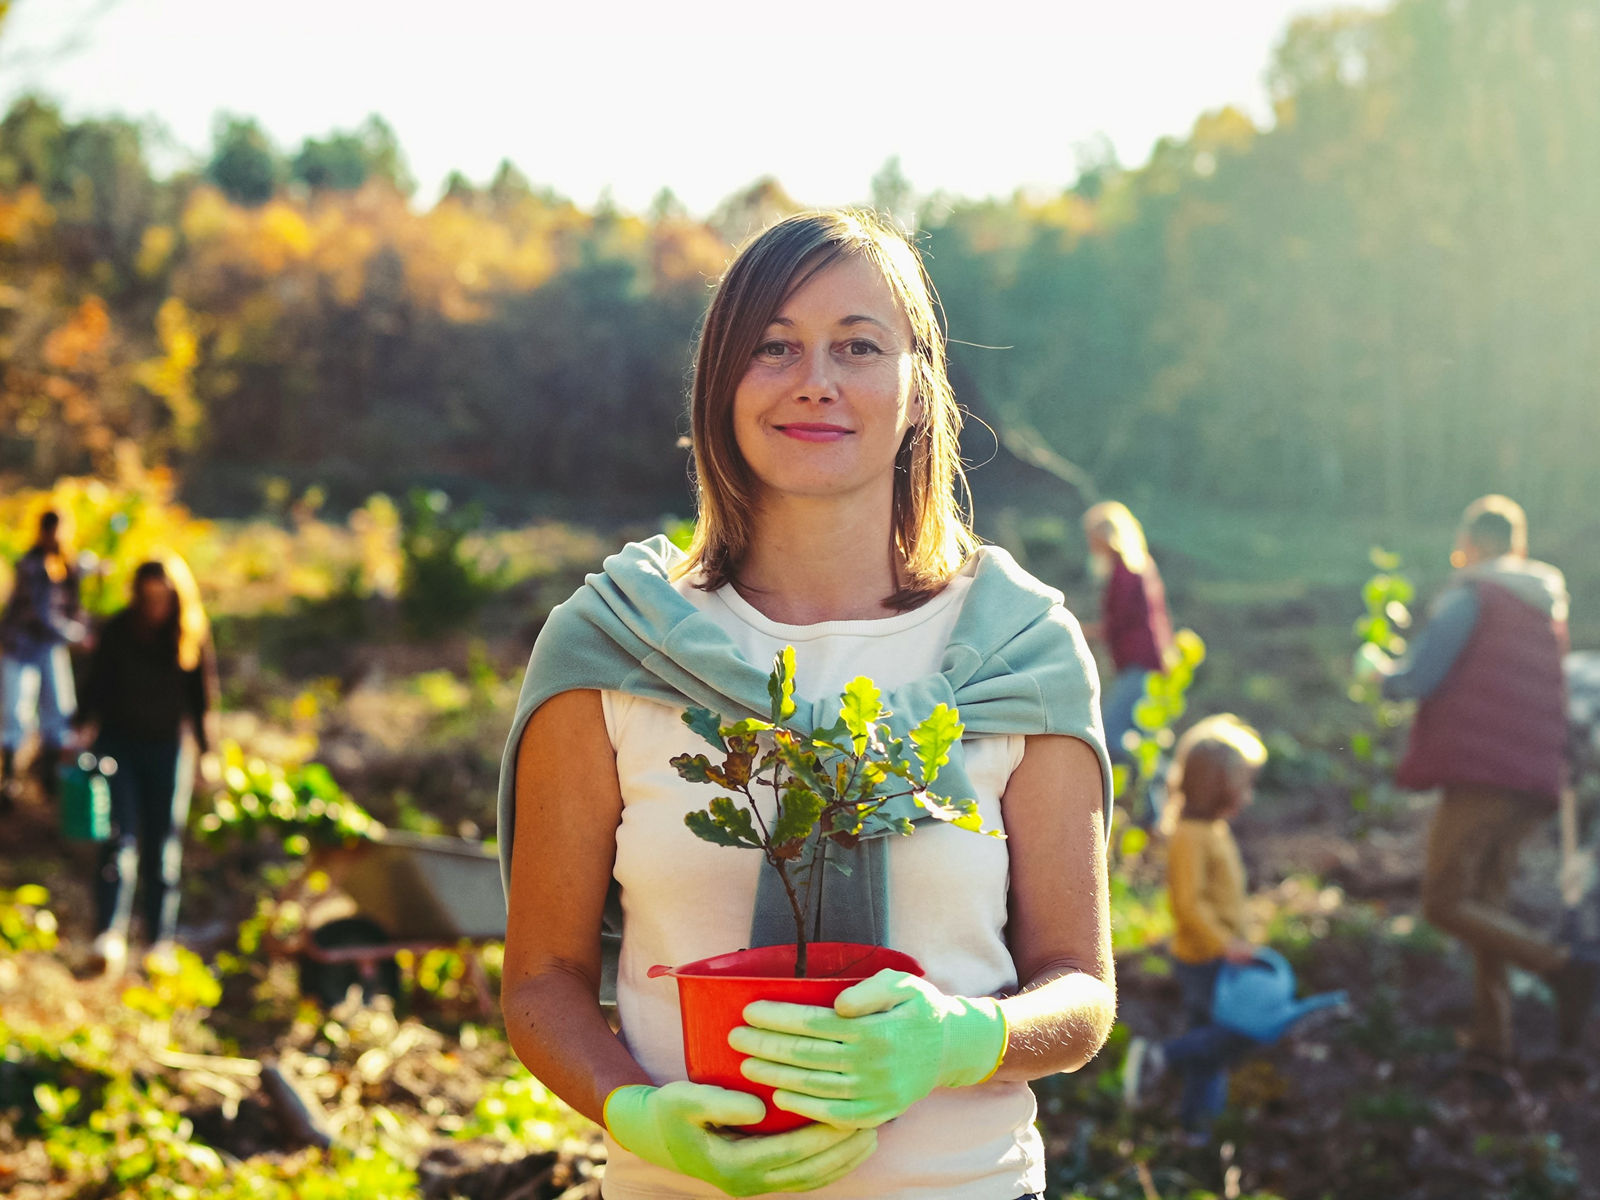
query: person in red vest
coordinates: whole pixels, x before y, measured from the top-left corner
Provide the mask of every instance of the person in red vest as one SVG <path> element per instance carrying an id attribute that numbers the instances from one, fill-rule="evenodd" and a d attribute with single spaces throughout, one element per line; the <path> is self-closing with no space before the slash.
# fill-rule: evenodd
<path id="1" fill-rule="evenodd" d="M 1567 731 L 1562 657 L 1566 648 L 1568 599 L 1564 578 L 1557 568 L 1528 558 L 1526 517 L 1520 506 L 1502 495 L 1476 499 L 1464 512 L 1451 562 L 1457 569 L 1403 663 L 1377 658 L 1385 698 L 1421 701 L 1395 781 L 1406 789 L 1443 792 L 1429 830 L 1422 888 L 1423 915 L 1435 926 L 1462 940 L 1474 955 L 1476 971 L 1474 1023 L 1469 1039 L 1469 1063 L 1498 1072 L 1513 1061 L 1508 963 L 1545 977 L 1555 995 L 1559 1042 L 1576 1045 L 1600 976 L 1600 958 L 1591 947 L 1566 947 L 1543 937 L 1511 916 L 1505 906 L 1521 843 L 1556 810 L 1566 768 Z"/>

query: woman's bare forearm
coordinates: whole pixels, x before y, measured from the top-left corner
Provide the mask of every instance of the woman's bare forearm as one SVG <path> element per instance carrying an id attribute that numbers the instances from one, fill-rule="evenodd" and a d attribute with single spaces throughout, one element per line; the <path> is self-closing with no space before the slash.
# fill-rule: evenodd
<path id="1" fill-rule="evenodd" d="M 1095 1057 L 1107 1038 L 1115 1020 L 1116 1000 L 1114 984 L 1077 967 L 1061 966 L 1044 972 L 1020 991 L 999 1001 L 1008 1026 L 1007 1051 L 994 1079 L 1018 1081 L 1038 1078 L 1049 1074 L 1079 1070 Z"/>
<path id="2" fill-rule="evenodd" d="M 620 1085 L 652 1082 L 611 1029 L 596 999 L 596 983 L 580 969 L 554 964 L 507 989 L 501 1000 L 510 1045 L 530 1072 L 572 1108 L 600 1124 L 606 1097 Z"/>

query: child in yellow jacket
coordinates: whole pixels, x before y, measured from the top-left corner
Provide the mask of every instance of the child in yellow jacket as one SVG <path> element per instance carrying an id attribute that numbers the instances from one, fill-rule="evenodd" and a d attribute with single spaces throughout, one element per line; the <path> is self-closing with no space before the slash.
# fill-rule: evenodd
<path id="1" fill-rule="evenodd" d="M 1130 1046 L 1124 1077 L 1124 1095 L 1130 1103 L 1166 1069 L 1176 1070 L 1184 1081 L 1179 1116 L 1185 1129 L 1197 1133 L 1207 1130 L 1226 1101 L 1227 1067 L 1253 1044 L 1249 1039 L 1213 1023 L 1210 1004 L 1221 964 L 1251 962 L 1257 949 L 1247 934 L 1245 874 L 1229 821 L 1252 801 L 1255 778 L 1266 759 L 1266 750 L 1257 732 L 1229 713 L 1201 720 L 1178 741 L 1169 778 L 1169 802 L 1163 825 L 1168 835 L 1168 893 L 1175 926 L 1172 950 L 1189 1030 L 1178 1038 L 1158 1045 L 1137 1037 Z"/>

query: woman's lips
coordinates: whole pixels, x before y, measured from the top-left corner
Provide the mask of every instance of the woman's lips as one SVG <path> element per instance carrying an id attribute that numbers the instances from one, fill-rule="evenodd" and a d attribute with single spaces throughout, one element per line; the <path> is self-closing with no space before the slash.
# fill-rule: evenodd
<path id="1" fill-rule="evenodd" d="M 777 426 L 778 430 L 788 437 L 807 442 L 830 442 L 839 440 L 850 435 L 852 431 L 842 427 L 827 424 L 797 423 Z"/>

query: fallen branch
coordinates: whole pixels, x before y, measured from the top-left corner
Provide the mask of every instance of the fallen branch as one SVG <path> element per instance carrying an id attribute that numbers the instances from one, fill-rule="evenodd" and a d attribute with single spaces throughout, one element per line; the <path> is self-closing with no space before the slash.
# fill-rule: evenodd
<path id="1" fill-rule="evenodd" d="M 298 1140 L 321 1149 L 330 1149 L 335 1141 L 328 1123 L 328 1117 L 319 1100 L 307 1090 L 299 1086 L 275 1063 L 262 1063 L 260 1080 L 274 1110 L 284 1122 L 290 1135 Z"/>

